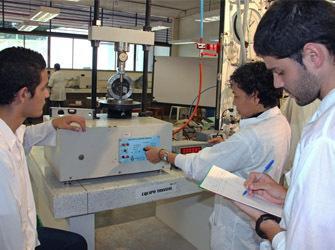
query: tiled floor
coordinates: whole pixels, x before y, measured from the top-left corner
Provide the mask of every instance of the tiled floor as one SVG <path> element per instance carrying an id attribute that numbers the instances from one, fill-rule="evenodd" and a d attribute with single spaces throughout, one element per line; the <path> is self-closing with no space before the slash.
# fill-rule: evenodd
<path id="1" fill-rule="evenodd" d="M 96 230 L 96 249 L 99 250 L 168 250 L 195 250 L 196 248 L 182 237 L 160 221 L 155 217 L 149 217 L 130 222 L 98 228 Z"/>
<path id="2" fill-rule="evenodd" d="M 176 250 L 195 250 L 195 247 L 170 228 L 160 221 L 154 216 L 155 212 L 155 203 L 148 203 L 146 204 L 99 213 L 96 216 L 96 250 Z"/>

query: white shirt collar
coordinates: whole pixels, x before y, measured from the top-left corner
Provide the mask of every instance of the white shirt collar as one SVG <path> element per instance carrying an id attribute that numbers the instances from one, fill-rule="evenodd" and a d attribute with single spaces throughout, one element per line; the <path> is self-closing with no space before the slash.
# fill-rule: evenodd
<path id="1" fill-rule="evenodd" d="M 251 125 L 256 124 L 266 119 L 277 115 L 281 113 L 281 112 L 277 106 L 272 108 L 271 108 L 265 111 L 261 114 L 259 116 L 250 118 L 242 119 L 240 121 L 240 127 L 243 128 Z"/>
<path id="2" fill-rule="evenodd" d="M 320 104 L 318 108 L 312 117 L 309 122 L 313 122 L 314 121 L 330 107 L 334 105 L 335 103 L 335 89 L 333 89 L 324 97 Z"/>
<path id="3" fill-rule="evenodd" d="M 1 119 L 0 120 L 0 133 L 3 138 L 3 140 L 7 143 L 10 148 L 12 148 L 17 140 L 22 144 L 25 131 L 25 125 L 22 125 L 16 130 L 15 135 L 9 126 Z"/>

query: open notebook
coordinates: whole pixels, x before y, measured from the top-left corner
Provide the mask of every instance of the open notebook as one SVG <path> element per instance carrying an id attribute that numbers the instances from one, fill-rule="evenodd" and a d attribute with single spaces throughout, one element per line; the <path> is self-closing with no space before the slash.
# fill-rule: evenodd
<path id="1" fill-rule="evenodd" d="M 203 181 L 200 186 L 201 187 L 217 194 L 239 202 L 258 209 L 276 216 L 281 217 L 282 207 L 278 205 L 271 203 L 256 197 L 244 196 L 242 195 L 245 190 L 244 183 L 246 180 L 238 176 L 216 166 L 213 166 Z"/>

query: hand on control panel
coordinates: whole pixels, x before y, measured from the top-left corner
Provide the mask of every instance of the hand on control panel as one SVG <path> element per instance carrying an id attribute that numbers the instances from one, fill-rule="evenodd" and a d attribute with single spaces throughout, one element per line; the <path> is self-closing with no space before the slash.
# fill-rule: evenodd
<path id="1" fill-rule="evenodd" d="M 161 161 L 161 159 L 159 153 L 161 149 L 162 148 L 148 146 L 142 149 L 147 152 L 145 152 L 145 153 L 147 160 L 151 162 L 152 163 L 157 163 Z"/>

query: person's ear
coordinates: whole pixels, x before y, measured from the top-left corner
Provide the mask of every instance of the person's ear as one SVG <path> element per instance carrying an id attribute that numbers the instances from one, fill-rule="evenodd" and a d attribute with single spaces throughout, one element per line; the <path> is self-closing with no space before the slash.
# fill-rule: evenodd
<path id="1" fill-rule="evenodd" d="M 27 87 L 24 87 L 20 89 L 15 95 L 14 102 L 18 104 L 20 103 L 24 103 L 27 100 L 31 98 L 31 94 L 28 89 Z"/>
<path id="2" fill-rule="evenodd" d="M 316 69 L 320 68 L 324 63 L 326 58 L 327 49 L 324 45 L 317 43 L 306 43 L 303 49 L 303 61 L 305 66 L 307 67 L 309 66 Z"/>
<path id="3" fill-rule="evenodd" d="M 260 100 L 258 96 L 260 94 L 258 93 L 260 92 L 257 91 L 253 92 L 254 93 L 250 96 L 252 97 L 255 104 L 259 104 Z"/>

